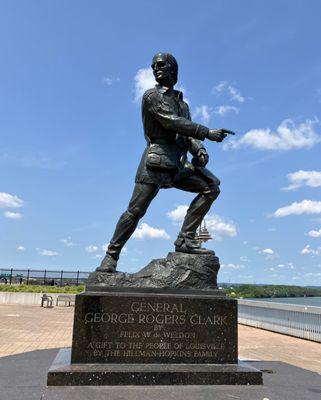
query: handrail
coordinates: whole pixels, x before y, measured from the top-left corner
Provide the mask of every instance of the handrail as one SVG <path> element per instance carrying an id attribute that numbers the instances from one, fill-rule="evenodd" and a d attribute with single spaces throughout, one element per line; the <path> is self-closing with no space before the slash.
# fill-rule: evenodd
<path id="1" fill-rule="evenodd" d="M 314 306 L 302 305 L 283 303 L 272 302 L 255 300 L 250 300 L 240 299 L 239 301 L 238 299 L 238 304 L 251 306 L 252 305 L 256 307 L 267 308 L 278 309 L 283 310 L 294 311 L 311 313 L 316 314 L 321 314 L 321 307 Z"/>
<path id="2" fill-rule="evenodd" d="M 238 322 L 242 324 L 264 329 L 285 334 L 319 342 L 321 342 L 321 307 L 285 304 L 279 303 L 251 300 L 243 300 L 238 300 Z"/>

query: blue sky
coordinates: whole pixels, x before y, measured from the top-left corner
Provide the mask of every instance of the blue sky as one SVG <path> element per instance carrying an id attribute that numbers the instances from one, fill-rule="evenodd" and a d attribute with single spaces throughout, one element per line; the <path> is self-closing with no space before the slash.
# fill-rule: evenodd
<path id="1" fill-rule="evenodd" d="M 141 121 L 140 98 L 142 91 L 153 84 L 149 66 L 153 55 L 160 50 L 174 53 L 179 63 L 179 86 L 188 100 L 194 120 L 213 128 L 224 127 L 234 130 L 238 135 L 222 144 L 206 142 L 210 157 L 209 168 L 222 180 L 221 193 L 207 217 L 207 223 L 214 239 L 206 245 L 215 250 L 221 261 L 220 281 L 229 282 L 307 284 L 321 285 L 321 142 L 320 110 L 321 102 L 320 1 L 289 1 L 163 1 L 159 3 L 148 1 L 2 1 L 0 5 L 0 196 L 0 267 L 40 268 L 93 270 L 99 263 L 119 216 L 126 208 L 133 186 L 136 169 L 145 145 Z M 134 272 L 154 258 L 164 257 L 172 249 L 182 216 L 194 195 L 171 189 L 160 192 L 121 256 L 119 270 Z"/>

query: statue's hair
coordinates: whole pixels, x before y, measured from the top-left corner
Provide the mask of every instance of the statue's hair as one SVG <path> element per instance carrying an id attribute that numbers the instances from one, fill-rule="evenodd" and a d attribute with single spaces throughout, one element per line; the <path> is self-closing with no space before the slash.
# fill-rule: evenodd
<path id="1" fill-rule="evenodd" d="M 165 56 L 167 61 L 169 62 L 172 67 L 173 71 L 173 75 L 174 85 L 177 83 L 178 77 L 178 65 L 177 61 L 173 55 L 169 53 L 159 52 L 153 58 L 153 60 L 156 56 L 160 55 L 164 55 Z"/>

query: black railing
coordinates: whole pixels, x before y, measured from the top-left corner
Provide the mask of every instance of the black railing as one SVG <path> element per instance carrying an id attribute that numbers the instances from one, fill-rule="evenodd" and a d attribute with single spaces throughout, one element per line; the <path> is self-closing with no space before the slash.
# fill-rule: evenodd
<path id="1" fill-rule="evenodd" d="M 90 272 L 79 271 L 51 270 L 21 269 L 9 268 L 7 269 L 0 269 L 0 284 L 10 284 L 8 285 L 16 284 L 39 285 L 64 286 L 78 286 L 84 284 L 90 273 Z"/>

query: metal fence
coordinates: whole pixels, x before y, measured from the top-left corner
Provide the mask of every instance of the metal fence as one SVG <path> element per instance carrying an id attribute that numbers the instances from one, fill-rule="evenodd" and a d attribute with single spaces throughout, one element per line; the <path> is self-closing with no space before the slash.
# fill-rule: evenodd
<path id="1" fill-rule="evenodd" d="M 295 305 L 248 300 L 238 300 L 238 322 L 242 324 L 264 329 L 289 335 L 314 341 L 321 342 L 321 307 Z"/>
<path id="2" fill-rule="evenodd" d="M 6 269 L 0 269 L 0 284 L 10 284 L 8 285 L 16 284 L 39 285 L 64 286 L 70 286 L 74 285 L 76 286 L 84 284 L 90 273 L 91 272 L 77 271 L 53 270 L 18 269 L 12 268 Z"/>

